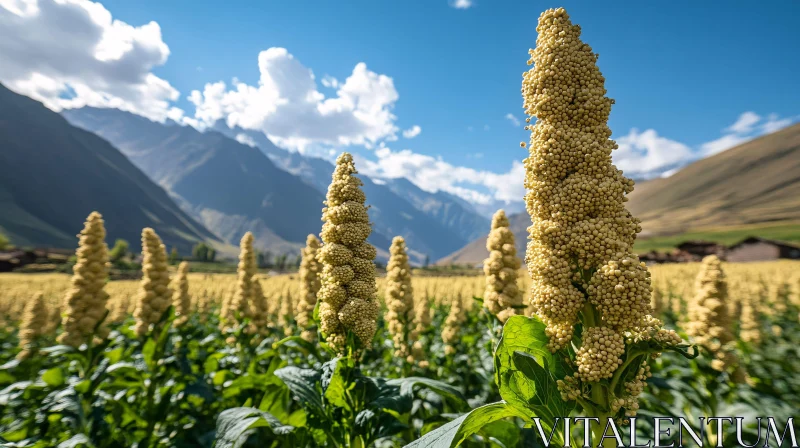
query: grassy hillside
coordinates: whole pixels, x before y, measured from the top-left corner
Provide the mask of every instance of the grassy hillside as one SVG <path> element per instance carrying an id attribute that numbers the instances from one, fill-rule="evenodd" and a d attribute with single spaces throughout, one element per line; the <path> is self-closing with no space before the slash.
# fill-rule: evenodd
<path id="1" fill-rule="evenodd" d="M 800 123 L 773 134 L 759 138 L 687 166 L 669 178 L 655 180 L 638 185 L 631 195 L 628 206 L 632 213 L 643 221 L 643 237 L 677 234 L 705 229 L 780 222 L 788 223 L 800 221 Z"/>
<path id="2" fill-rule="evenodd" d="M 135 249 L 143 227 L 153 227 L 169 247 L 175 247 L 187 255 L 195 243 L 203 240 L 213 242 L 217 238 L 182 211 L 161 188 L 154 183 L 110 143 L 91 133 L 70 125 L 65 119 L 32 99 L 16 94 L 0 85 L 0 212 L 0 231 L 10 237 L 13 244 L 20 246 L 47 246 L 72 249 L 77 243 L 76 236 L 89 212 L 96 210 L 104 215 L 109 243 L 118 238 L 127 239 Z"/>

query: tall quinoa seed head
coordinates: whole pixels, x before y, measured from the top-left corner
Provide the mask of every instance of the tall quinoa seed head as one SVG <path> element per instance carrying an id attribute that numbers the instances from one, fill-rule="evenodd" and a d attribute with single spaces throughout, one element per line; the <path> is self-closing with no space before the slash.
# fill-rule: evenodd
<path id="1" fill-rule="evenodd" d="M 321 286 L 318 297 L 321 301 L 319 312 L 321 330 L 332 348 L 344 355 L 351 351 L 357 353 L 363 348 L 369 345 L 376 331 L 379 306 L 376 301 L 376 289 L 374 260 L 377 250 L 365 241 L 371 231 L 361 180 L 356 177 L 356 171 L 352 156 L 348 153 L 343 153 L 337 158 L 336 165 L 327 194 L 325 207 L 322 214 L 323 223 L 321 237 L 324 244 L 318 256 L 322 265 Z M 355 336 L 355 347 L 347 347 L 348 331 Z"/>
<path id="2" fill-rule="evenodd" d="M 40 338 L 45 334 L 44 331 L 49 327 L 49 314 L 42 293 L 36 293 L 34 297 L 26 304 L 20 324 L 19 335 L 19 346 L 21 350 L 17 356 L 17 360 L 24 360 L 29 358 L 35 354 L 37 350 L 37 344 Z"/>
<path id="3" fill-rule="evenodd" d="M 257 265 L 256 256 L 253 246 L 254 237 L 251 232 L 247 232 L 240 241 L 240 248 L 239 261 L 237 269 L 237 280 L 233 294 L 224 310 L 225 314 L 222 317 L 222 325 L 229 327 L 241 319 L 252 318 L 252 305 L 254 294 L 254 276 L 257 271 Z"/>
<path id="4" fill-rule="evenodd" d="M 491 313 L 497 316 L 500 321 L 504 322 L 512 315 L 522 314 L 523 303 L 522 294 L 517 284 L 518 271 L 521 265 L 515 246 L 514 235 L 509 227 L 509 221 L 503 209 L 498 211 L 493 215 L 491 230 L 488 236 L 486 246 L 490 256 L 484 262 L 484 271 L 486 278 L 486 289 L 484 295 L 484 303 Z"/>
<path id="5" fill-rule="evenodd" d="M 580 27 L 572 24 L 565 10 L 558 8 L 544 11 L 539 19 L 537 45 L 530 53 L 529 63 L 535 66 L 523 75 L 522 92 L 528 124 L 535 116 L 536 124 L 526 126 L 530 133 L 529 156 L 525 161 L 526 208 L 531 217 L 526 262 L 531 278 L 531 303 L 535 312 L 545 324 L 550 350 L 554 352 L 570 345 L 577 324 L 583 324 L 583 334 L 575 358 L 578 372 L 558 384 L 564 398 L 575 399 L 589 391 L 593 404 L 585 411 L 612 418 L 624 406 L 626 414 L 633 415 L 638 407 L 636 396 L 640 393 L 648 373 L 646 358 L 628 358 L 636 372 L 627 383 L 610 380 L 620 367 L 629 340 L 653 339 L 664 345 L 681 342 L 675 333 L 661 329 L 661 322 L 651 317 L 649 271 L 632 252 L 632 246 L 641 226 L 625 207 L 626 195 L 632 191 L 634 183 L 612 164 L 612 150 L 617 148 L 607 123 L 613 100 L 605 96 L 604 79 L 596 64 L 598 56 L 580 38 Z M 591 384 L 606 379 L 612 382 L 605 388 Z"/>
<path id="6" fill-rule="evenodd" d="M 704 346 L 716 356 L 711 366 L 716 369 L 722 371 L 737 363 L 737 358 L 730 345 L 734 342 L 734 338 L 728 306 L 728 287 L 726 277 L 722 269 L 721 262 L 717 256 L 712 255 L 704 258 L 696 283 L 696 294 L 688 310 L 689 322 L 686 329 L 687 333 L 693 337 L 698 344 Z"/>
<path id="7" fill-rule="evenodd" d="M 191 312 L 191 297 L 189 293 L 188 273 L 189 267 L 188 262 L 184 261 L 179 264 L 174 282 L 172 302 L 177 318 L 175 321 L 175 326 L 180 326 L 186 323 Z"/>
<path id="8" fill-rule="evenodd" d="M 79 246 L 76 252 L 77 261 L 73 269 L 72 286 L 65 298 L 64 304 L 66 311 L 62 324 L 65 331 L 58 338 L 59 342 L 66 345 L 77 347 L 87 342 L 97 327 L 97 336 L 104 339 L 108 333 L 108 328 L 97 326 L 107 313 L 107 301 L 109 296 L 104 290 L 108 275 L 109 267 L 108 250 L 105 240 L 106 233 L 102 216 L 97 212 L 92 212 L 88 217 L 84 227 L 79 236 Z"/>
<path id="9" fill-rule="evenodd" d="M 134 316 L 136 321 L 135 330 L 139 337 L 145 336 L 151 325 L 156 325 L 172 303 L 172 293 L 170 285 L 166 247 L 152 228 L 144 228 L 142 234 L 142 252 L 143 256 L 142 267 L 143 275 Z M 156 327 L 153 331 L 159 331 Z"/>
<path id="10" fill-rule="evenodd" d="M 299 271 L 299 275 L 301 283 L 300 288 L 300 297 L 295 318 L 299 328 L 302 329 L 302 336 L 305 340 L 312 341 L 316 339 L 316 333 L 308 328 L 311 327 L 313 311 L 317 302 L 317 294 L 321 286 L 320 277 L 321 266 L 317 259 L 317 255 L 320 245 L 319 240 L 312 234 L 307 237 L 306 247 L 301 252 L 302 257 Z"/>
<path id="11" fill-rule="evenodd" d="M 397 236 L 392 239 L 390 250 L 390 257 L 387 267 L 385 299 L 387 308 L 387 312 L 385 318 L 389 332 L 392 336 L 394 348 L 394 356 L 403 359 L 407 358 L 412 363 L 414 359 L 410 355 L 414 333 L 414 300 L 411 282 L 411 275 L 404 237 Z"/>

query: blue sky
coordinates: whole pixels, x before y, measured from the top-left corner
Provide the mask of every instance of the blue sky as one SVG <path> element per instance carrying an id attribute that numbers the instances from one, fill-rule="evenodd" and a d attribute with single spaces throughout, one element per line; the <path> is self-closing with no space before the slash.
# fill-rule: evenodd
<path id="1" fill-rule="evenodd" d="M 609 125 L 634 158 L 624 168 L 642 175 L 660 174 L 675 165 L 671 159 L 646 165 L 639 158 L 661 153 L 678 154 L 681 160 L 696 158 L 797 120 L 800 98 L 797 80 L 800 72 L 800 33 L 795 22 L 800 15 L 800 2 L 655 2 L 627 1 L 605 2 L 477 0 L 457 4 L 447 0 L 393 0 L 220 2 L 173 0 L 111 0 L 101 2 L 114 19 L 138 28 L 154 20 L 170 53 L 163 64 L 150 63 L 146 70 L 169 83 L 181 95 L 172 104 L 191 118 L 196 107 L 187 99 L 193 90 L 203 91 L 207 83 L 224 81 L 230 91 L 233 78 L 256 88 L 259 80 L 258 53 L 273 47 L 284 48 L 295 60 L 314 73 L 319 93 L 334 98 L 337 90 L 320 84 L 326 74 L 343 83 L 361 62 L 369 72 L 390 78 L 397 98 L 386 102 L 397 139 L 376 139 L 369 150 L 360 144 L 340 145 L 323 140 L 299 145 L 317 155 L 346 148 L 374 162 L 380 141 L 395 154 L 406 148 L 411 155 L 441 157 L 445 173 L 449 166 L 502 175 L 526 155 L 518 146 L 528 135 L 506 115 L 524 121 L 519 90 L 529 48 L 535 45 L 536 19 L 545 8 L 563 6 L 583 31 L 583 39 L 600 55 L 599 64 L 610 96 L 616 100 Z M 461 178 L 438 182 L 415 178 L 411 178 L 429 189 L 456 189 Z M 491 195 L 505 179 L 500 177 L 468 188 Z M 377 176 L 407 175 L 377 163 L 366 168 Z M 421 132 L 413 138 L 402 138 L 402 131 L 419 125 Z M 711 149 L 702 146 L 728 136 L 728 140 Z M 735 132 L 729 128 L 747 112 L 754 114 L 744 118 Z M 14 87 L 13 77 L 0 71 L 0 78 Z M 439 172 L 430 170 L 424 176 L 435 177 Z M 269 131 L 270 123 L 255 127 Z M 294 148 L 297 142 L 278 142 Z M 410 157 L 421 164 L 429 159 Z"/>

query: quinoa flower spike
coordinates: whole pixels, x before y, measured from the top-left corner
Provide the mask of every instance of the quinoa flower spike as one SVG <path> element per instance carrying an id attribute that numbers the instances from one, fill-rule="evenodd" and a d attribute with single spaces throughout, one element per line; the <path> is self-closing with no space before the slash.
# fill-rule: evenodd
<path id="1" fill-rule="evenodd" d="M 491 230 L 487 239 L 487 249 L 490 255 L 484 262 L 484 271 L 486 278 L 486 290 L 484 296 L 484 303 L 488 310 L 498 318 L 501 322 L 505 322 L 512 315 L 522 314 L 523 304 L 522 294 L 517 284 L 518 271 L 521 265 L 517 255 L 513 233 L 509 228 L 510 224 L 504 210 L 498 210 L 493 216 Z"/>
<path id="2" fill-rule="evenodd" d="M 142 250 L 143 258 L 142 265 L 143 277 L 140 285 L 140 289 L 134 316 L 136 321 L 135 330 L 139 337 L 146 335 L 150 328 L 158 324 L 172 303 L 172 293 L 170 285 L 166 247 L 152 228 L 144 228 L 142 234 Z M 158 327 L 153 330 L 158 331 Z"/>
<path id="3" fill-rule="evenodd" d="M 662 322 L 652 317 L 650 275 L 646 267 L 631 250 L 641 226 L 625 207 L 626 195 L 632 191 L 634 183 L 612 164 L 611 152 L 617 147 L 607 123 L 613 100 L 605 96 L 604 79 L 596 64 L 598 56 L 580 38 L 580 27 L 572 24 L 565 10 L 559 8 L 546 10 L 539 18 L 536 48 L 530 51 L 529 65 L 535 66 L 523 75 L 522 92 L 528 124 L 536 117 L 536 124 L 525 126 L 531 133 L 528 156 L 525 160 L 526 208 L 531 217 L 526 262 L 531 278 L 531 303 L 537 317 L 545 324 L 549 350 L 561 358 L 569 356 L 576 373 L 557 381 L 563 400 L 575 400 L 585 415 L 601 418 L 601 427 L 605 427 L 605 419 L 636 415 L 639 397 L 649 372 L 647 360 L 663 349 L 673 348 L 682 341 L 675 332 L 662 329 Z M 579 324 L 583 329 L 579 336 L 574 330 Z"/>
<path id="4" fill-rule="evenodd" d="M 108 333 L 108 329 L 100 324 L 107 314 L 107 302 L 110 295 L 105 292 L 104 288 L 108 278 L 109 267 L 108 250 L 105 240 L 106 233 L 102 216 L 97 212 L 92 212 L 88 217 L 84 227 L 79 236 L 79 246 L 76 252 L 77 261 L 73 269 L 72 287 L 67 294 L 64 303 L 66 310 L 62 323 L 64 331 L 58 338 L 59 342 L 76 348 L 89 341 L 95 331 L 95 336 L 104 339 Z"/>
<path id="5" fill-rule="evenodd" d="M 316 258 L 320 245 L 319 240 L 311 233 L 307 238 L 306 247 L 301 250 L 301 262 L 298 274 L 301 280 L 300 299 L 297 306 L 297 310 L 295 318 L 299 328 L 302 330 L 301 336 L 306 340 L 310 342 L 316 340 L 316 332 L 311 329 L 313 321 L 313 311 L 316 306 L 317 300 L 317 295 L 320 288 L 320 265 Z"/>
<path id="6" fill-rule="evenodd" d="M 44 301 L 42 293 L 36 293 L 32 300 L 27 303 L 24 310 L 20 324 L 19 337 L 19 345 L 20 351 L 17 355 L 17 359 L 21 361 L 29 358 L 36 354 L 38 346 L 48 327 L 48 321 L 49 317 L 47 307 Z"/>
<path id="7" fill-rule="evenodd" d="M 389 333 L 392 337 L 395 357 L 401 359 L 406 360 L 409 364 L 413 364 L 415 359 L 412 355 L 412 348 L 416 336 L 414 318 L 414 299 L 411 281 L 411 272 L 404 238 L 400 236 L 395 236 L 392 241 L 390 249 L 390 258 L 387 266 L 385 298 L 387 309 L 385 318 Z"/>
<path id="8" fill-rule="evenodd" d="M 376 332 L 379 306 L 376 300 L 375 260 L 376 249 L 365 241 L 371 232 L 367 209 L 365 205 L 366 197 L 361 189 L 362 181 L 358 178 L 353 159 L 349 153 L 342 153 L 337 159 L 322 214 L 323 224 L 321 234 L 323 245 L 318 256 L 322 265 L 321 286 L 318 297 L 322 302 L 319 309 L 320 329 L 331 348 L 341 355 L 359 354 L 363 348 L 368 347 Z"/>

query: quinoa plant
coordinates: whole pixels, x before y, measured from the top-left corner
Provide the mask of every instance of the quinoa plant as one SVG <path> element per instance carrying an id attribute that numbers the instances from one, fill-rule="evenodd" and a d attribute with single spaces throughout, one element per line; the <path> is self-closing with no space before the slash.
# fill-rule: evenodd
<path id="1" fill-rule="evenodd" d="M 539 18 L 537 46 L 529 52 L 533 68 L 523 75 L 522 92 L 527 119 L 530 134 L 529 157 L 524 161 L 527 210 L 532 219 L 525 261 L 531 278 L 531 301 L 535 317 L 511 316 L 505 321 L 502 337 L 495 351 L 495 378 L 504 402 L 486 405 L 442 427 L 411 446 L 424 446 L 430 439 L 449 440 L 452 447 L 494 420 L 514 416 L 530 422 L 536 416 L 548 431 L 554 429 L 557 417 L 567 417 L 573 412 L 598 419 L 599 423 L 591 428 L 595 444 L 615 446 L 613 438 L 600 441 L 610 419 L 621 423 L 624 417 L 636 415 L 639 397 L 649 373 L 648 361 L 664 350 L 684 350 L 681 339 L 674 331 L 663 329 L 660 321 L 652 316 L 650 275 L 646 267 L 631 250 L 641 226 L 625 207 L 626 195 L 632 191 L 634 183 L 612 164 L 611 152 L 617 147 L 607 123 L 613 100 L 605 96 L 604 79 L 596 65 L 597 55 L 580 38 L 580 27 L 572 24 L 564 8 L 546 10 Z M 562 443 L 572 436 L 554 431 L 555 443 Z"/>

